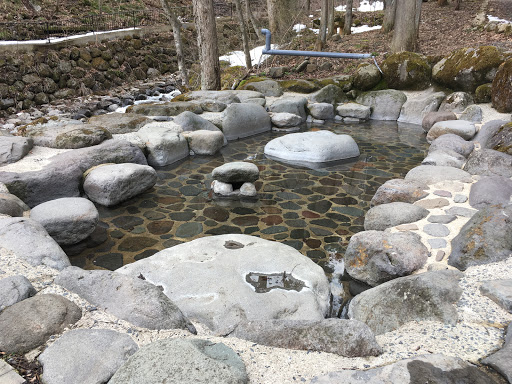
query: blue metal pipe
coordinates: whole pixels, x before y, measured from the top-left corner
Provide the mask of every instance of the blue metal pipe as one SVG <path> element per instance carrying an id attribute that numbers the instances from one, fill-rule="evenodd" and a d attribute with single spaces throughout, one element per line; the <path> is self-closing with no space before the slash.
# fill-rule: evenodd
<path id="1" fill-rule="evenodd" d="M 348 59 L 363 59 L 370 58 L 373 56 L 370 54 L 340 53 L 332 52 L 308 51 L 286 50 L 275 50 L 271 49 L 271 34 L 270 30 L 266 29 L 261 29 L 261 31 L 265 36 L 265 48 L 262 52 L 263 54 L 276 55 L 300 56 L 317 57 L 341 58 Z"/>

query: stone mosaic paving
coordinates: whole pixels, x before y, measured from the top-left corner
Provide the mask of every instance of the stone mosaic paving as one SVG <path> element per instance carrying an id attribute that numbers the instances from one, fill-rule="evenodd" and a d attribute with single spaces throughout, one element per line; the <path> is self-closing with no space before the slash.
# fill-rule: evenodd
<path id="1" fill-rule="evenodd" d="M 330 164 L 326 167 L 314 169 L 293 166 L 266 159 L 263 153 L 264 144 L 285 133 L 272 132 L 229 143 L 217 156 L 195 156 L 168 167 L 157 169 L 159 180 L 153 189 L 114 208 L 98 207 L 101 223 L 96 237 L 105 241 L 100 245 L 82 250 L 70 258 L 72 264 L 88 269 L 104 268 L 113 270 L 123 265 L 149 256 L 165 248 L 203 236 L 231 233 L 244 233 L 282 242 L 297 249 L 323 267 L 327 274 L 332 273 L 333 261 L 341 259 L 351 235 L 363 230 L 363 220 L 371 199 L 377 188 L 387 180 L 404 176 L 413 167 L 419 165 L 425 156 L 428 147 L 421 127 L 393 122 L 372 122 L 363 124 L 351 125 L 332 123 L 303 129 L 329 129 L 337 133 L 351 134 L 360 147 L 361 155 L 357 161 L 346 164 Z M 212 169 L 227 162 L 243 160 L 254 162 L 260 168 L 260 179 L 255 183 L 259 198 L 239 200 L 214 199 L 209 189 Z"/>

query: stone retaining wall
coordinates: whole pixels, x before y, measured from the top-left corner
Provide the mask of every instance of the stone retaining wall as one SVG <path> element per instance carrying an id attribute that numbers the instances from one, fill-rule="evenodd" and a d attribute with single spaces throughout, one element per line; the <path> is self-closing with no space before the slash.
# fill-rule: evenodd
<path id="1" fill-rule="evenodd" d="M 75 46 L 53 47 L 43 46 L 35 48 L 33 52 L 19 53 L 6 52 L 0 55 L 0 117 L 12 114 L 19 110 L 48 103 L 56 99 L 64 99 L 109 89 L 113 87 L 165 73 L 177 71 L 174 46 L 171 33 L 154 33 L 143 36 L 136 34 L 126 36 L 120 39 L 109 41 L 93 42 L 81 47 Z"/>

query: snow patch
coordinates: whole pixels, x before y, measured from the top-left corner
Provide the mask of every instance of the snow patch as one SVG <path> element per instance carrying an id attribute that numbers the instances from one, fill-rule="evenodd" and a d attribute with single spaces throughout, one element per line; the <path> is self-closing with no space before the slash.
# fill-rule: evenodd
<path id="1" fill-rule="evenodd" d="M 356 11 L 361 12 L 369 12 L 380 11 L 384 9 L 384 3 L 381 1 L 377 1 L 371 2 L 367 0 L 364 0 L 360 2 L 360 6 L 356 9 Z M 340 5 L 335 8 L 336 11 L 344 11 L 346 10 L 346 6 L 342 6 Z"/>
<path id="2" fill-rule="evenodd" d="M 491 15 L 487 15 L 487 17 L 489 21 L 490 22 L 494 21 L 500 23 L 512 23 L 512 21 L 504 19 L 501 19 L 497 17 Z"/>
<path id="3" fill-rule="evenodd" d="M 243 51 L 234 51 L 220 57 L 219 60 L 229 62 L 231 66 L 245 66 L 245 55 Z M 265 47 L 264 45 L 256 47 L 250 51 L 251 61 L 253 66 L 258 64 L 266 60 L 270 55 L 263 55 L 262 52 Z M 278 49 L 278 45 L 272 44 L 270 49 Z"/>

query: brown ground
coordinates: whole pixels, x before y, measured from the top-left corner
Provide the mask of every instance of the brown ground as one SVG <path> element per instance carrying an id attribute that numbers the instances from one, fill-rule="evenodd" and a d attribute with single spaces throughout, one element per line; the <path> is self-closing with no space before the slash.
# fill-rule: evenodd
<path id="1" fill-rule="evenodd" d="M 474 26 L 472 22 L 485 1 L 479 0 L 462 0 L 460 11 L 454 11 L 452 3 L 445 7 L 439 7 L 436 1 L 431 1 L 423 3 L 419 37 L 419 45 L 418 52 L 428 56 L 443 56 L 459 48 L 466 47 L 474 47 L 482 45 L 493 45 L 512 51 L 512 34 L 507 35 L 483 31 L 482 26 Z M 367 53 L 378 53 L 378 61 L 383 60 L 383 55 L 388 51 L 393 32 L 384 34 L 377 30 L 343 37 L 341 42 L 335 42 L 329 41 L 325 51 Z M 349 60 L 314 58 L 310 62 L 320 65 L 328 60 L 333 66 L 333 71 L 319 71 L 312 74 L 304 74 L 300 77 L 325 77 L 342 73 L 351 73 L 361 61 L 357 60 Z M 485 13 L 512 21 L 512 0 L 490 0 Z M 293 66 L 301 62 L 305 58 L 297 57 L 279 57 L 273 56 L 268 65 L 275 66 L 282 65 Z M 314 49 L 307 37 L 301 47 L 282 48 L 285 49 Z"/>

